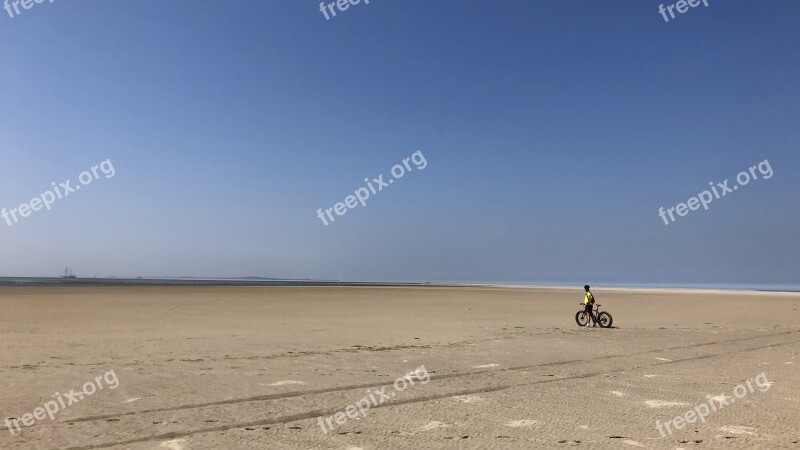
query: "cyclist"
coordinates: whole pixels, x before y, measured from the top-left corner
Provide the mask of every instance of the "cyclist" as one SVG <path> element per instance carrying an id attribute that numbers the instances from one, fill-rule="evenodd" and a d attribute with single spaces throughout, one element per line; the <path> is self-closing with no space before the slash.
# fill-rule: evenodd
<path id="1" fill-rule="evenodd" d="M 593 306 L 595 302 L 594 296 L 590 291 L 590 285 L 584 285 L 585 293 L 584 305 L 585 311 L 588 316 L 587 322 L 585 327 L 589 327 L 589 322 L 593 323 L 593 327 L 597 327 L 597 322 L 595 317 L 593 313 Z"/>

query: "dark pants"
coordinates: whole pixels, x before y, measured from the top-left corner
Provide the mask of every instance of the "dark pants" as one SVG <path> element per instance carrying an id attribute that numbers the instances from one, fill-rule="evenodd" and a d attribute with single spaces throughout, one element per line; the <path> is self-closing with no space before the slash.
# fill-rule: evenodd
<path id="1" fill-rule="evenodd" d="M 585 312 L 588 313 L 594 323 L 596 323 L 596 318 L 594 314 L 593 313 L 593 304 L 587 304 L 585 307 Z"/>

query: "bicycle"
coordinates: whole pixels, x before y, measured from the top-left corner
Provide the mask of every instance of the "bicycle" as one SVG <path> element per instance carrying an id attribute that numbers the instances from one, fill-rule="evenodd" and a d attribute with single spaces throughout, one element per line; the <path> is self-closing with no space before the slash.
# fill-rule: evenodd
<path id="1" fill-rule="evenodd" d="M 606 311 L 601 312 L 599 307 L 602 306 L 599 304 L 594 304 L 595 309 L 593 309 L 593 313 L 596 319 L 596 325 L 598 325 L 602 328 L 609 328 L 612 326 L 613 320 L 612 316 Z M 579 310 L 575 316 L 576 323 L 580 326 L 586 326 L 589 322 L 589 318 L 585 310 Z M 584 306 L 583 302 L 578 304 Z"/>

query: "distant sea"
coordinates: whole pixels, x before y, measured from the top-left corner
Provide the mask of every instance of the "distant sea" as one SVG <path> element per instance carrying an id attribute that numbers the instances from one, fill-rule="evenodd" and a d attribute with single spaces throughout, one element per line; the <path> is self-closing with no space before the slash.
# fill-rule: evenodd
<path id="1" fill-rule="evenodd" d="M 255 277 L 233 278 L 193 278 L 189 277 L 179 278 L 155 277 L 120 278 L 94 278 L 36 277 L 0 277 L 0 286 L 336 286 L 340 285 L 357 286 L 363 285 L 368 286 L 393 285 L 419 285 L 424 283 L 396 283 L 374 282 L 344 282 L 337 280 L 315 280 L 263 278 Z"/>
<path id="2" fill-rule="evenodd" d="M 43 277 L 0 277 L 0 286 L 18 286 L 25 285 L 32 286 L 65 285 L 88 286 L 139 285 L 162 286 L 419 286 L 423 285 L 446 286 L 492 284 L 496 285 L 541 286 L 573 286 L 577 289 L 582 289 L 584 282 L 554 282 L 544 281 L 540 282 L 520 281 L 436 281 L 381 282 L 299 279 L 279 279 L 254 277 L 232 278 L 196 278 L 186 277 L 178 278 L 156 277 L 126 278 L 81 278 Z M 776 284 L 762 284 L 662 283 L 603 283 L 591 281 L 593 288 L 641 288 L 742 290 L 772 292 L 800 292 L 800 285 Z"/>
<path id="3" fill-rule="evenodd" d="M 591 282 L 592 287 L 603 288 L 612 288 L 616 287 L 620 288 L 669 289 L 699 289 L 722 290 L 739 290 L 773 292 L 800 292 L 800 285 L 780 284 L 723 284 L 701 283 L 625 283 L 613 282 L 609 283 Z M 576 286 L 576 288 L 582 288 L 584 283 L 578 282 L 492 282 L 488 284 L 527 285 L 558 286 Z"/>

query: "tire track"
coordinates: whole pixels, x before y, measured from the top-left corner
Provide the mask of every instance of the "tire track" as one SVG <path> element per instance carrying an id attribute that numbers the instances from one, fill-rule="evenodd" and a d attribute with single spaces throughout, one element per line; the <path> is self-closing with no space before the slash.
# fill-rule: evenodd
<path id="1" fill-rule="evenodd" d="M 694 361 L 699 360 L 800 343 L 800 339 L 789 341 L 775 342 L 764 345 L 714 354 L 710 354 L 691 357 L 670 361 L 637 365 L 609 370 L 597 371 L 562 377 L 516 384 L 483 387 L 414 398 L 377 405 L 370 409 L 376 409 L 430 401 L 457 396 L 503 391 L 514 388 L 566 381 L 586 379 L 598 376 L 650 367 Z M 70 447 L 66 450 L 87 450 L 99 448 L 107 448 L 115 446 L 187 437 L 192 435 L 216 432 L 222 432 L 240 428 L 280 424 L 332 415 L 340 411 L 341 407 L 314 410 L 305 413 L 279 417 L 256 421 L 216 426 L 184 431 L 176 431 L 122 441 L 102 443 L 79 447 Z M 457 378 L 458 375 L 465 376 L 464 374 L 446 374 L 437 379 Z M 549 363 L 528 367 L 538 367 L 557 364 L 559 363 Z M 796 331 L 778 333 L 771 336 L 795 333 Z M 740 338 L 724 342 L 747 340 L 749 338 Z M 478 374 L 502 371 L 479 371 Z M 508 368 L 503 371 L 520 370 Z M 583 361 L 597 360 L 601 357 Z M 652 353 L 652 351 L 634 353 Z M 376 386 L 382 386 L 387 383 L 381 383 Z M 326 391 L 337 391 L 341 388 Z M 697 346 L 710 345 L 706 343 Z"/>
<path id="2" fill-rule="evenodd" d="M 269 401 L 303 396 L 384 386 L 386 382 L 379 382 L 365 383 L 313 390 L 271 394 L 235 399 L 184 405 L 94 416 L 73 419 L 65 422 L 74 423 L 104 420 L 140 414 L 174 411 L 252 402 Z M 430 380 L 439 380 L 472 376 L 500 372 L 525 370 L 542 367 L 565 365 L 580 363 L 588 363 L 599 360 L 624 357 L 631 357 L 646 354 L 688 349 L 735 342 L 786 335 L 800 332 L 800 330 L 789 331 L 720 341 L 716 341 L 659 349 L 646 350 L 627 354 L 610 355 L 584 359 L 560 361 L 502 368 L 470 371 L 430 376 Z"/>

